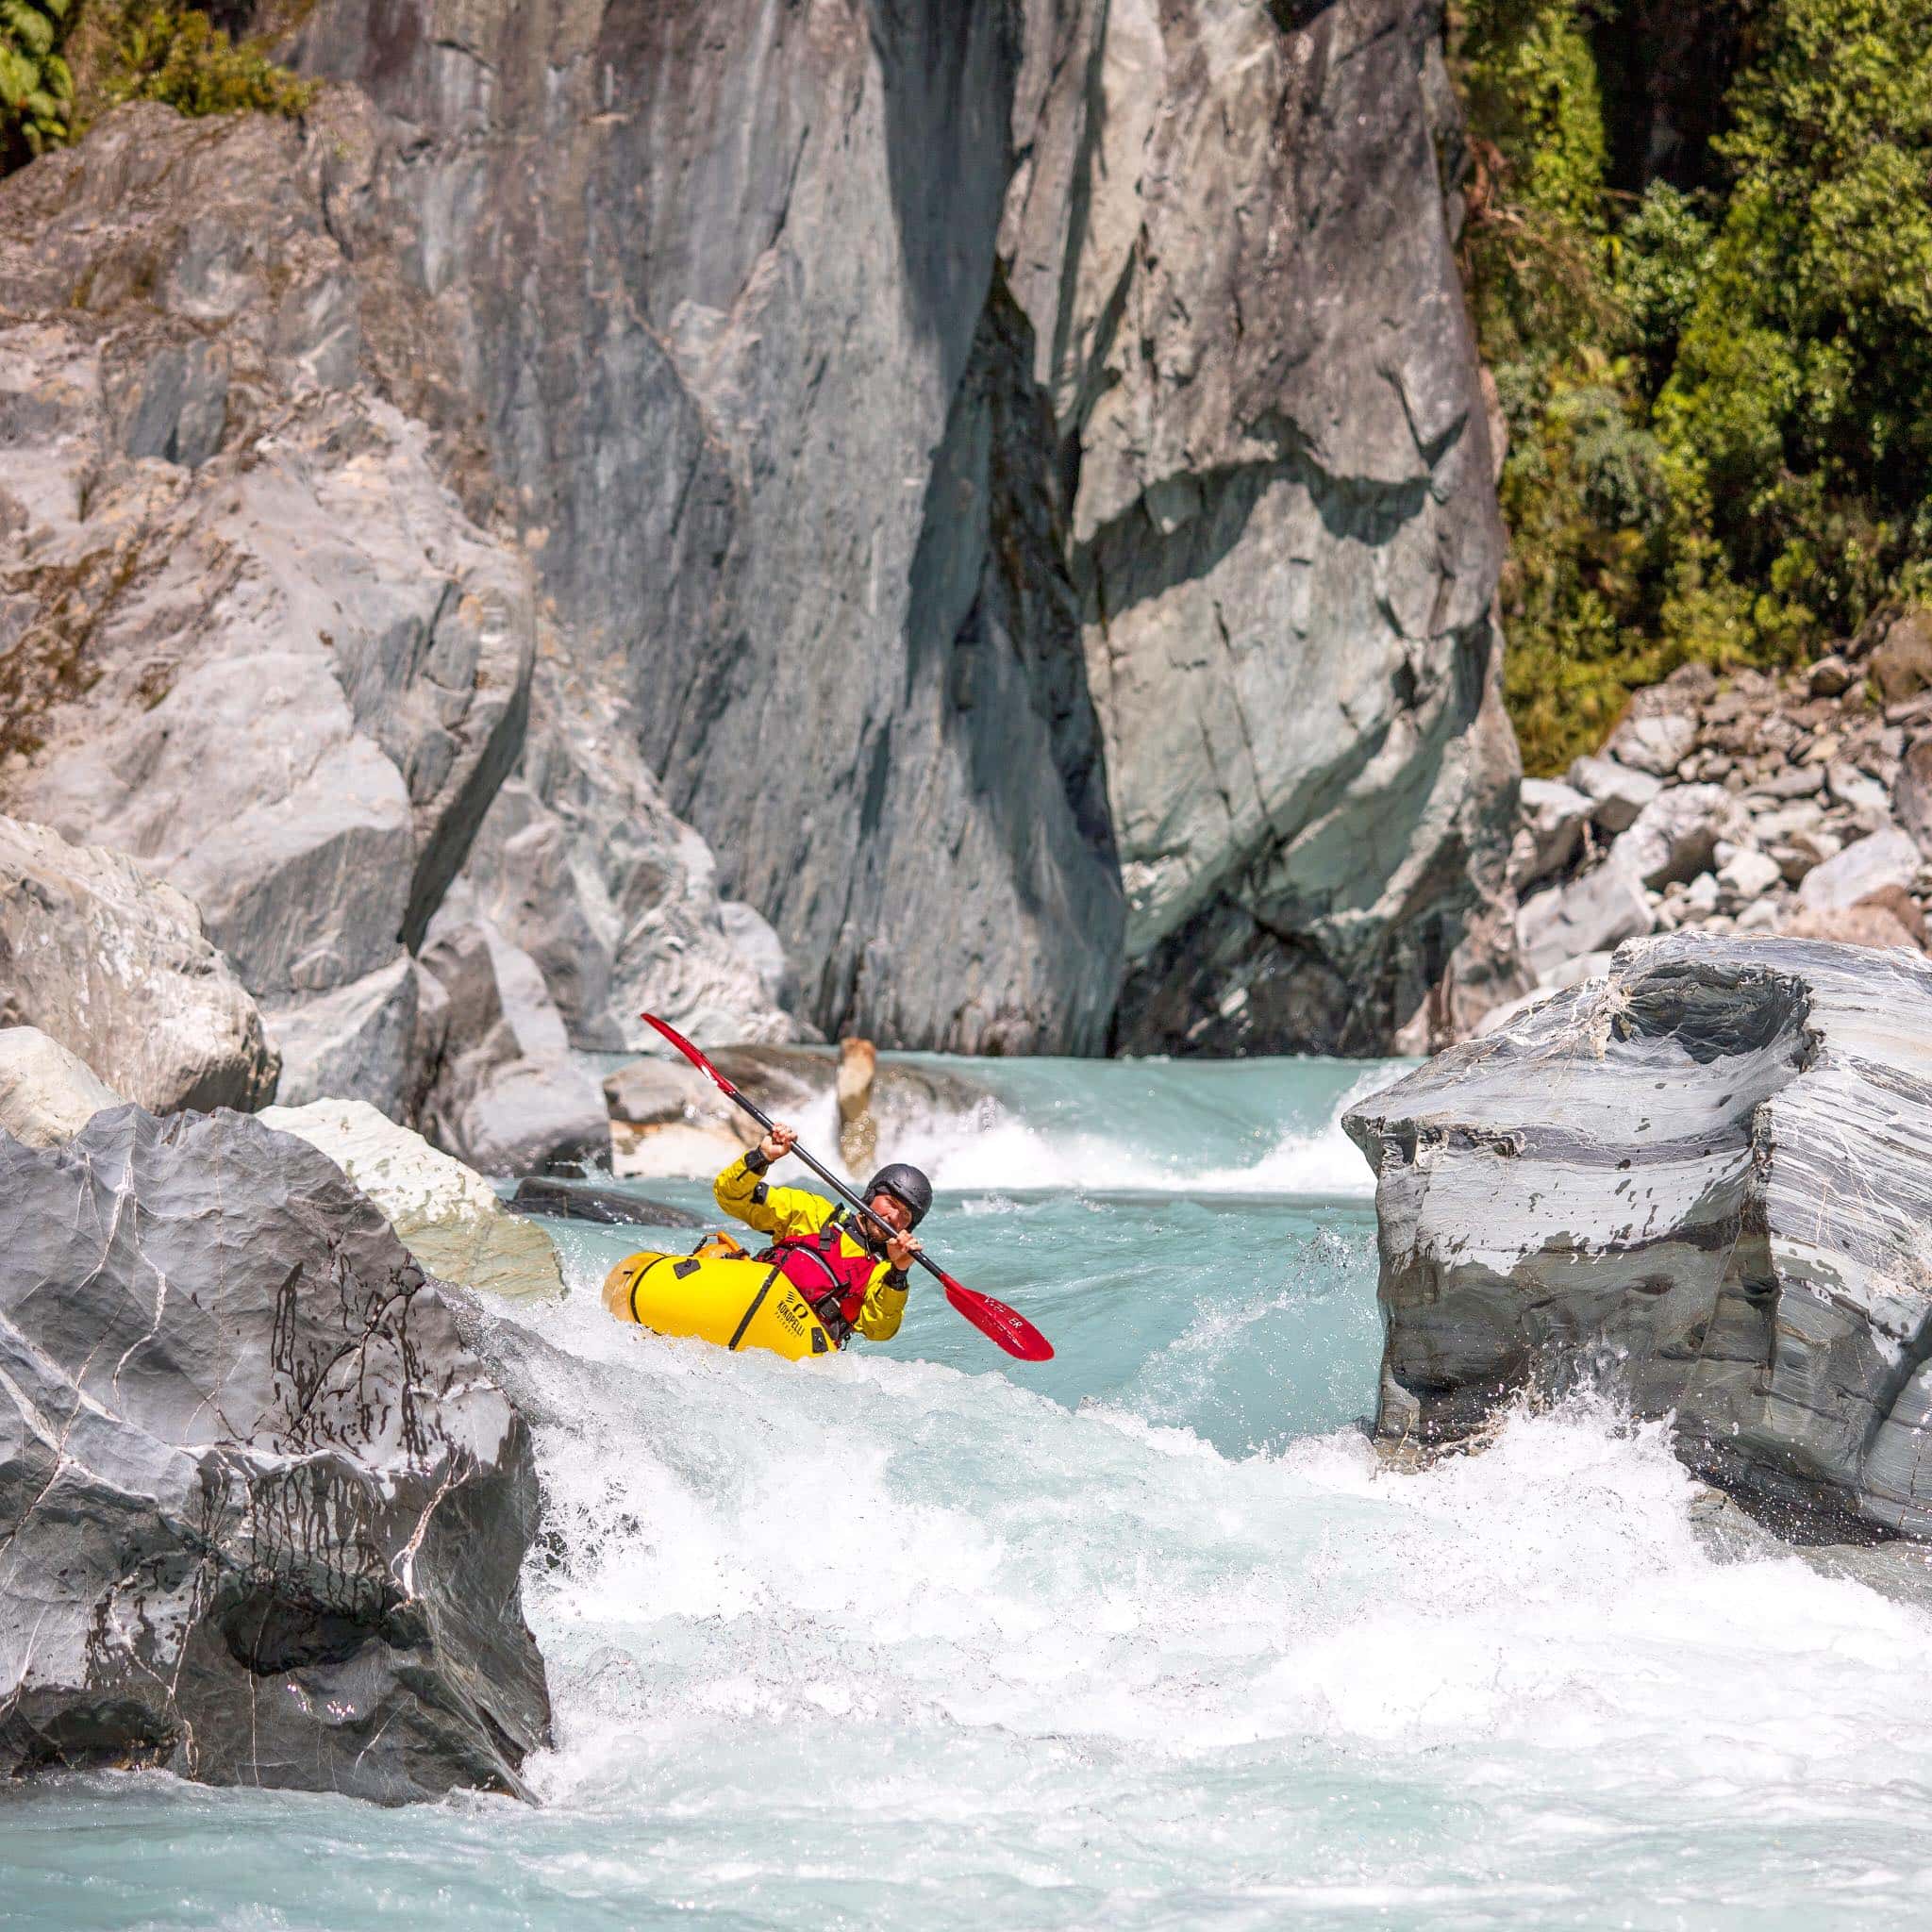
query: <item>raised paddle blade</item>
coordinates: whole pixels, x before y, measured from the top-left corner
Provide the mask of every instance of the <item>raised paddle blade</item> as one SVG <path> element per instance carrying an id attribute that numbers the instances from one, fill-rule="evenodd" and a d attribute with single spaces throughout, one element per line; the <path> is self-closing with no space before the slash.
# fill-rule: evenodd
<path id="1" fill-rule="evenodd" d="M 674 1028 L 652 1013 L 642 1012 L 640 1016 L 682 1055 L 708 1077 L 729 1097 L 739 1099 L 738 1090 L 724 1075 L 719 1073 L 697 1048 Z"/>
<path id="2" fill-rule="evenodd" d="M 1025 1361 L 1044 1361 L 1052 1358 L 1055 1351 L 1041 1333 L 1013 1308 L 992 1298 L 967 1289 L 944 1272 L 936 1270 L 943 1283 L 946 1298 L 954 1308 L 1009 1355 Z"/>

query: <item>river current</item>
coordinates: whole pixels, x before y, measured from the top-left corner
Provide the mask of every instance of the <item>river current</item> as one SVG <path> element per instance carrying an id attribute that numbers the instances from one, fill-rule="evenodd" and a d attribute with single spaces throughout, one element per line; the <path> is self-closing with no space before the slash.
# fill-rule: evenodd
<path id="1" fill-rule="evenodd" d="M 1004 1358 L 922 1285 L 895 1342 L 802 1366 L 660 1340 L 609 1322 L 595 1286 L 636 1238 L 558 1223 L 572 1296 L 518 1316 L 551 1348 L 533 1352 L 548 1527 L 526 1573 L 526 1608 L 549 1663 L 558 1740 L 529 1766 L 541 1806 L 472 1795 L 396 1812 L 323 1796 L 205 1790 L 158 1775 L 92 1775 L 0 1794 L 0 1923 L 60 1928 L 730 1928 L 1724 1927 L 1923 1924 L 1932 1903 L 1932 1621 L 1790 1557 L 1720 1563 L 1692 1531 L 1692 1488 L 1660 1434 L 1586 1405 L 1507 1422 L 1487 1451 L 1408 1474 L 1380 1465 L 1356 1420 L 1372 1408 L 1379 1339 L 1370 1176 L 1336 1124 L 1341 1101 L 1399 1071 L 1316 1061 L 1156 1064 L 974 1063 L 1001 1105 L 890 1149 L 933 1171 L 941 1201 L 923 1233 L 961 1279 L 1022 1307 L 1058 1344 L 1057 1360 L 1031 1368 Z M 709 1204 L 696 1179 L 638 1186 L 688 1208 Z"/>

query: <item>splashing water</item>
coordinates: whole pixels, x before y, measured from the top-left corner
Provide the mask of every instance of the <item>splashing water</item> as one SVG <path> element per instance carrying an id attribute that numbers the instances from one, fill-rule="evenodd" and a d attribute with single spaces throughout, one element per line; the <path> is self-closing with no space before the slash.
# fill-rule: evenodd
<path id="1" fill-rule="evenodd" d="M 500 1322 L 496 1341 L 536 1424 L 547 1519 L 525 1585 L 557 1698 L 558 1747 L 533 1763 L 541 1807 L 469 1796 L 399 1814 L 322 1797 L 202 1791 L 161 1777 L 87 1777 L 10 1795 L 0 1812 L 0 1917 L 60 1926 L 802 1927 L 1796 1926 L 1918 1924 L 1932 1861 L 1920 1848 L 1932 1755 L 1919 1713 L 1932 1689 L 1932 1628 L 1920 1614 L 1788 1559 L 1718 1563 L 1692 1531 L 1692 1488 L 1661 1434 L 1583 1405 L 1507 1423 L 1487 1451 L 1404 1475 L 1383 1466 L 1352 1420 L 1371 1404 L 1377 1352 L 1373 1219 L 1357 1187 L 1241 1199 L 1226 1179 L 1275 1159 L 1302 1179 L 1324 1173 L 1326 1127 L 1358 1067 L 1147 1068 L 1141 1093 L 1115 1068 L 996 1067 L 1011 1149 L 941 1148 L 932 1242 L 963 1279 L 1025 1307 L 1060 1347 L 1052 1364 L 1013 1365 L 924 1293 L 892 1345 L 804 1366 L 658 1340 L 608 1321 L 593 1290 L 626 1242 L 615 1230 L 560 1226 L 572 1299 Z"/>

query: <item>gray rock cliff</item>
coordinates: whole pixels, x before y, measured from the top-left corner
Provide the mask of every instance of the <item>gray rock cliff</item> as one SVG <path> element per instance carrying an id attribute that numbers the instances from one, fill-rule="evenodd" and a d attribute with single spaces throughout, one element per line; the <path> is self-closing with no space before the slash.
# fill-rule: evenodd
<path id="1" fill-rule="evenodd" d="M 470 1785 L 520 1793 L 523 1757 L 548 1738 L 543 1666 L 521 1613 L 520 1578 L 539 1504 L 527 1427 L 458 1333 L 454 1305 L 413 1263 L 380 1213 L 312 1146 L 234 1112 L 157 1118 L 123 1107 L 95 1116 L 69 1143 L 37 1153 L 0 1134 L 0 1764 L 9 1775 L 66 1767 L 158 1765 L 207 1782 L 333 1790 L 391 1803 Z"/>
<path id="2" fill-rule="evenodd" d="M 1500 545 L 1478 374 L 1451 256 L 1436 139 L 1454 144 L 1435 8 L 1424 0 L 1353 0 L 1293 13 L 1231 0 L 786 5 L 431 8 L 425 0 L 323 0 L 299 34 L 302 64 L 363 86 L 398 129 L 369 201 L 414 235 L 407 258 L 447 327 L 577 664 L 608 678 L 671 803 L 711 840 L 725 889 L 769 915 L 797 962 L 807 1015 L 824 1028 L 960 1048 L 1098 1047 L 1131 966 L 1118 1037 L 1128 1045 L 1374 1044 L 1442 977 L 1502 873 L 1515 752 L 1498 703 L 1491 601 Z"/>
<path id="3" fill-rule="evenodd" d="M 265 1013 L 284 1062 L 283 1100 L 357 1096 L 400 1118 L 413 1113 L 446 1016 L 412 956 L 511 774 L 561 854 L 560 878 L 541 880 L 557 953 L 596 993 L 583 1002 L 586 1044 L 610 1044 L 609 1007 L 660 1003 L 689 1018 L 696 989 L 730 1005 L 752 1038 L 790 1035 L 766 989 L 757 934 L 729 936 L 703 845 L 668 808 L 607 712 L 552 704 L 527 732 L 536 641 L 549 629 L 441 323 L 421 283 L 412 233 L 376 180 L 390 141 L 365 99 L 335 89 L 297 125 L 253 116 L 193 124 L 152 105 L 110 114 L 79 149 L 49 157 L 0 187 L 0 800 L 74 838 L 118 848 L 185 893 Z M 585 823 L 572 770 L 608 768 L 608 812 Z M 133 1082 L 122 1090 L 158 1107 L 181 1103 Z"/>
<path id="4" fill-rule="evenodd" d="M 654 977 L 693 1018 L 743 1005 L 745 1037 L 777 1038 L 788 976 L 747 902 L 784 941 L 802 1017 L 825 1030 L 974 1050 L 1371 1046 L 1509 966 L 1501 890 L 1516 760 L 1498 702 L 1492 598 L 1500 544 L 1480 377 L 1457 284 L 1440 150 L 1458 150 L 1434 0 L 1346 0 L 1305 9 L 1229 0 L 761 0 L 443 8 L 425 0 L 320 0 L 295 29 L 291 58 L 335 79 L 304 124 L 179 124 L 138 108 L 8 183 L 0 291 L 8 395 L 0 513 L 30 557 L 0 585 L 14 704 L 0 800 L 133 852 L 190 891 L 283 1040 L 293 1098 L 338 1087 L 407 1113 L 439 1018 L 411 954 L 455 875 L 541 967 L 580 1041 L 630 1046 L 637 990 Z M 682 816 L 710 843 L 714 886 L 659 832 Z M 555 671 L 525 707 L 539 638 Z"/>
<path id="5" fill-rule="evenodd" d="M 1673 1416 L 1680 1455 L 1782 1528 L 1815 1541 L 1880 1533 L 1932 1534 L 1932 964 L 1917 954 L 1784 939 L 1680 934 L 1624 945 L 1601 978 L 1549 998 L 1488 1037 L 1452 1049 L 1349 1113 L 1345 1125 L 1375 1167 L 1385 1339 L 1378 1430 L 1434 1442 L 1466 1436 L 1515 1396 L 1599 1386 L 1645 1417 Z"/>
<path id="6" fill-rule="evenodd" d="M 18 763 L 0 781 L 12 807 L 74 837 L 126 851 L 186 894 L 284 1038 L 294 1089 L 346 1032 L 387 1048 L 332 1069 L 340 1090 L 394 1107 L 414 1008 L 404 950 L 420 936 L 522 742 L 534 638 L 530 590 L 520 558 L 469 520 L 441 482 L 428 429 L 364 382 L 360 285 L 329 227 L 315 179 L 328 145 L 261 116 L 201 125 L 143 106 L 0 186 L 0 377 L 13 404 L 0 455 L 0 505 L 15 527 L 5 581 L 27 682 L 8 722 Z M 331 1024 L 303 1023 L 317 1002 Z"/>
<path id="7" fill-rule="evenodd" d="M 1030 7 L 1015 129 L 1023 161 L 1008 197 L 1001 247 L 1036 335 L 1071 496 L 1071 551 L 1130 909 L 1120 1042 L 1134 1047 L 1373 1046 L 1408 1018 L 1464 940 L 1468 913 L 1499 887 L 1518 763 L 1497 688 L 1501 646 L 1491 611 L 1502 544 L 1479 371 L 1451 247 L 1436 147 L 1457 140 L 1434 5 L 1361 0 L 1297 9 L 1229 0 L 1058 0 Z"/>

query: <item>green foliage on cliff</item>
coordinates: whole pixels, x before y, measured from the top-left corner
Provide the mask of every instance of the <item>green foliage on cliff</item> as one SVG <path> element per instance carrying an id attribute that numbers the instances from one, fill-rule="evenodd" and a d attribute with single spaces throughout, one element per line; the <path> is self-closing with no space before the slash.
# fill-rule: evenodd
<path id="1" fill-rule="evenodd" d="M 65 139 L 74 95 L 73 75 L 62 51 L 70 20 L 70 0 L 0 0 L 0 174 Z"/>
<path id="2" fill-rule="evenodd" d="M 201 11 L 153 0 L 0 0 L 0 175 L 51 147 L 79 139 L 97 116 L 125 100 L 155 100 L 194 116 L 253 110 L 293 116 L 304 112 L 313 95 L 313 86 L 274 63 L 255 42 L 235 43 Z"/>
<path id="3" fill-rule="evenodd" d="M 201 11 L 134 3 L 113 8 L 111 55 L 104 66 L 94 99 L 88 104 L 94 114 L 132 98 L 159 101 L 191 117 L 251 110 L 295 117 L 305 110 L 313 95 L 313 86 L 271 61 L 259 48 L 249 43 L 236 44 Z"/>
<path id="4" fill-rule="evenodd" d="M 1467 95 L 1476 167 L 1463 252 L 1478 330 L 1510 432 L 1501 496 L 1513 544 L 1504 586 L 1507 691 L 1530 770 L 1553 771 L 1603 736 L 1631 691 L 1687 660 L 1790 662 L 1855 629 L 1876 608 L 1932 586 L 1932 0 L 1738 0 L 1739 53 L 1706 186 L 1685 190 L 1661 177 L 1612 192 L 1601 62 L 1617 33 L 1640 31 L 1612 0 L 1469 0 L 1454 25 L 1453 49 Z"/>

